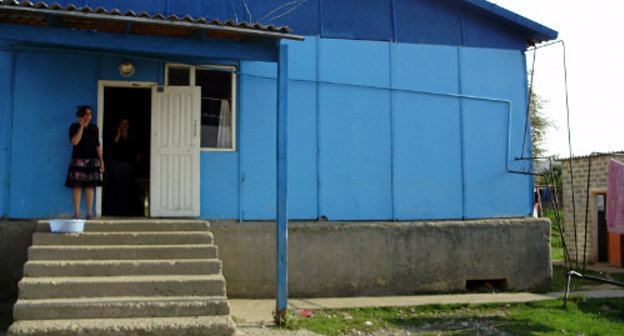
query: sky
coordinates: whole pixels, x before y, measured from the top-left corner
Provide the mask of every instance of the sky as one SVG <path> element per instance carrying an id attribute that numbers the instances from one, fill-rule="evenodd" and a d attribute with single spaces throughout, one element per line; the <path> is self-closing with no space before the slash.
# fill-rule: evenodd
<path id="1" fill-rule="evenodd" d="M 510 10 L 559 32 L 559 39 L 565 41 L 568 84 L 572 152 L 574 156 L 600 152 L 624 150 L 624 59 L 624 20 L 620 19 L 624 12 L 624 0 L 489 0 L 493 3 Z M 545 115 L 557 126 L 548 131 L 545 147 L 547 155 L 570 156 L 566 111 L 565 85 L 563 66 L 563 49 L 561 43 L 537 50 L 533 90 L 547 102 L 544 108 Z M 528 68 L 531 67 L 533 53 L 527 53 Z"/>

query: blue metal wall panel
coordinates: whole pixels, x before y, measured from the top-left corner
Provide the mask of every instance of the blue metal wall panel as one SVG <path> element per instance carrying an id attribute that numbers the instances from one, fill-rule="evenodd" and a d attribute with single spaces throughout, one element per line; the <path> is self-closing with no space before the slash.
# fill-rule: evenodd
<path id="1" fill-rule="evenodd" d="M 390 81 L 389 70 L 389 44 L 384 42 L 359 41 L 330 39 L 321 39 L 320 46 L 320 57 L 319 61 L 320 73 L 320 80 L 333 82 L 354 84 L 385 87 L 389 87 Z"/>
<path id="2" fill-rule="evenodd" d="M 384 0 L 368 0 L 364 6 L 359 0 L 233 0 L 229 1 L 171 0 L 145 1 L 141 0 L 58 0 L 62 4 L 88 5 L 94 8 L 100 6 L 110 9 L 115 8 L 125 11 L 172 14 L 182 16 L 205 17 L 211 19 L 258 22 L 264 24 L 273 24 L 277 26 L 289 26 L 296 34 L 332 38 L 386 41 L 391 40 L 410 43 L 502 48 L 510 48 L 522 50 L 526 48 L 526 34 L 522 28 L 513 27 L 495 18 L 494 14 L 483 11 L 476 11 L 460 1 L 418 0 L 394 0 L 394 11 L 392 1 Z"/>
<path id="3" fill-rule="evenodd" d="M 389 97 L 390 93 L 386 90 L 370 89 L 339 85 L 323 84 L 320 88 L 319 143 L 320 153 L 320 215 L 332 220 L 364 220 L 387 219 L 392 218 L 391 181 L 391 151 Z"/>
<path id="4" fill-rule="evenodd" d="M 396 8 L 395 11 L 395 16 L 397 31 L 397 40 L 401 42 L 405 42 L 429 44 L 438 44 L 456 46 L 462 45 L 462 35 L 461 8 L 451 2 L 445 1 L 417 0 L 394 0 Z"/>
<path id="5" fill-rule="evenodd" d="M 483 47 L 485 48 L 494 46 L 501 49 L 506 49 L 525 50 L 527 46 L 526 40 L 522 38 L 520 33 L 501 22 L 471 10 L 465 9 L 463 13 L 463 21 L 464 41 L 463 45 L 473 47 Z"/>
<path id="6" fill-rule="evenodd" d="M 289 102 L 288 111 L 288 212 L 290 219 L 318 219 L 317 153 L 316 96 L 316 83 L 294 82 L 290 81 L 288 89 L 288 98 Z"/>
<path id="7" fill-rule="evenodd" d="M 241 75 L 239 123 L 240 121 L 241 184 L 241 204 L 244 219 L 275 219 L 275 138 L 276 98 L 275 64 L 255 62 L 242 62 L 240 71 L 251 76 Z M 317 218 L 316 138 L 316 84 L 312 82 L 299 82 L 291 80 L 289 84 L 289 158 L 288 162 L 289 218 L 298 219 L 308 219 Z M 300 56 L 305 61 L 291 66 L 293 76 L 308 77 L 306 66 L 314 67 L 315 53 Z M 270 79 L 252 77 L 254 76 L 269 77 Z"/>
<path id="8" fill-rule="evenodd" d="M 289 218 L 308 219 L 326 215 L 329 219 L 359 220 L 394 219 L 404 220 L 527 215 L 530 211 L 530 178 L 506 173 L 507 112 L 505 103 L 484 101 L 444 96 L 462 94 L 513 100 L 511 158 L 520 155 L 526 105 L 523 54 L 517 51 L 400 44 L 332 39 L 318 41 L 311 39 L 302 43 L 289 42 L 291 52 L 289 93 Z M 71 193 L 63 185 L 71 147 L 67 140 L 67 128 L 75 119 L 73 112 L 77 104 L 96 104 L 96 84 L 98 79 L 120 79 L 115 72 L 120 57 L 38 51 L 18 53 L 15 129 L 28 129 L 37 136 L 16 131 L 13 141 L 12 187 L 10 191 L 9 215 L 18 218 L 56 216 L 71 212 Z M 239 79 L 239 153 L 202 153 L 202 218 L 237 218 L 242 211 L 243 219 L 275 219 L 275 63 L 241 62 L 240 69 L 244 74 Z M 162 72 L 160 63 L 136 59 L 137 80 L 156 81 Z M 465 213 L 461 213 L 462 167 L 461 158 L 462 140 L 464 144 Z M 463 137 L 460 136 L 460 115 L 464 115 Z M 347 85 L 315 81 L 317 76 L 324 81 L 352 83 Z M 441 95 L 409 92 L 405 90 L 433 92 Z M 400 90 L 391 94 L 390 85 Z"/>
<path id="9" fill-rule="evenodd" d="M 289 56 L 288 71 L 290 79 L 299 80 L 308 80 L 313 81 L 317 80 L 317 44 L 319 39 L 316 36 L 306 37 L 305 41 L 286 41 L 282 42 L 289 46 Z"/>
<path id="10" fill-rule="evenodd" d="M 323 81 L 355 84 L 359 86 L 345 85 L 321 84 L 319 91 L 319 137 L 320 215 L 333 219 L 376 219 L 392 217 L 391 172 L 390 93 L 387 89 L 366 88 L 361 85 L 388 88 L 390 83 L 389 62 L 389 47 L 388 43 L 325 39 L 320 41 L 319 60 L 319 77 Z"/>
<path id="11" fill-rule="evenodd" d="M 395 92 L 393 97 L 394 133 L 394 187 L 395 217 L 401 220 L 458 218 L 462 218 L 462 184 L 460 122 L 459 98 L 439 95 L 405 92 Z M 394 88 L 440 93 L 457 94 L 459 86 L 459 76 L 457 48 L 436 46 L 392 44 L 392 83 Z"/>
<path id="12" fill-rule="evenodd" d="M 74 113 L 78 105 L 87 104 L 95 107 L 97 102 L 96 80 L 97 76 L 96 57 L 65 53 L 18 52 L 16 74 L 14 128 L 13 139 L 13 156 L 11 164 L 11 178 L 9 216 L 13 218 L 32 218 L 52 216 L 71 213 L 71 189 L 64 187 L 64 183 L 71 151 L 68 135 L 69 125 L 77 120 Z"/>
<path id="13" fill-rule="evenodd" d="M 302 42 L 291 41 L 287 43 L 289 47 L 288 52 L 289 56 L 288 69 L 289 78 L 288 97 L 289 101 L 288 108 L 288 189 L 289 199 L 288 208 L 289 218 L 298 219 L 318 219 L 317 143 L 317 85 L 316 81 L 317 71 L 317 40 L 314 36 Z"/>
<path id="14" fill-rule="evenodd" d="M 234 219 L 238 218 L 239 210 L 239 201 L 238 152 L 201 152 L 201 171 L 200 175 L 201 185 L 201 217 L 212 219 Z"/>
<path id="15" fill-rule="evenodd" d="M 508 104 L 498 102 L 488 102 L 463 99 L 465 162 L 466 217 L 471 218 L 503 216 L 519 216 L 531 214 L 531 206 L 527 190 L 531 189 L 531 181 L 529 176 L 506 173 L 508 150 L 507 145 L 509 114 Z M 523 65 L 524 59 L 523 54 L 517 51 L 491 50 L 472 48 L 460 49 L 461 55 L 461 79 L 463 93 L 468 95 L 485 96 L 512 101 L 510 159 L 520 155 L 526 110 Z M 517 165 L 509 164 L 512 168 L 528 170 L 527 161 Z"/>
<path id="16" fill-rule="evenodd" d="M 256 62 L 241 62 L 241 72 L 261 76 L 271 76 L 273 79 L 263 79 L 241 76 L 239 120 L 240 126 L 241 194 L 241 203 L 243 215 L 243 219 L 258 219 L 262 220 L 275 219 L 276 181 L 276 85 L 275 79 L 276 69 L 276 64 Z"/>
<path id="17" fill-rule="evenodd" d="M 5 217 L 7 209 L 5 207 L 7 199 L 6 198 L 8 190 L 8 184 L 7 173 L 10 171 L 8 165 L 10 152 L 9 151 L 9 145 L 10 141 L 9 136 L 12 122 L 10 113 L 12 98 L 12 51 L 0 51 L 0 217 Z M 0 49 L 4 48 L 4 44 L 0 41 Z"/>
<path id="18" fill-rule="evenodd" d="M 459 93 L 458 47 L 424 45 L 402 44 L 391 44 L 392 50 L 392 84 L 393 88 L 401 89 L 418 90 L 434 92 L 455 94 Z"/>
<path id="19" fill-rule="evenodd" d="M 397 93 L 395 97 L 394 167 L 395 211 L 396 218 L 401 220 L 420 219 L 445 219 L 462 217 L 462 184 L 459 99 L 453 98 L 405 93 Z"/>
<path id="20" fill-rule="evenodd" d="M 165 64 L 159 62 L 136 58 L 106 55 L 101 57 L 101 63 L 99 75 L 99 80 L 142 81 L 155 82 L 159 81 L 158 75 Z M 124 77 L 119 74 L 118 67 L 123 61 L 131 61 L 135 66 L 135 74 L 130 77 Z"/>
<path id="21" fill-rule="evenodd" d="M 390 1 L 384 0 L 367 0 L 364 6 L 361 0 L 323 0 L 323 23 L 321 36 L 331 38 L 363 39 L 374 40 L 391 40 L 393 35 L 392 28 L 392 13 Z"/>

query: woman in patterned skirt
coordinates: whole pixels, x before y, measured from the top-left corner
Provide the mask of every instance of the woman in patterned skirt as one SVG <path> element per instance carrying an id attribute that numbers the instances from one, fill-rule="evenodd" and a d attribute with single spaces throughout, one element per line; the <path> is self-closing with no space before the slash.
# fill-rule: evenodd
<path id="1" fill-rule="evenodd" d="M 76 113 L 78 122 L 71 125 L 69 131 L 69 137 L 73 147 L 72 155 L 65 185 L 69 187 L 73 188 L 73 198 L 74 214 L 73 218 L 79 218 L 80 214 L 80 207 L 82 191 L 84 189 L 87 208 L 87 219 L 95 218 L 92 211 L 94 194 L 94 187 L 102 185 L 102 174 L 104 171 L 104 164 L 101 147 L 99 140 L 99 132 L 97 126 L 90 124 L 93 114 L 91 107 L 85 105 L 79 107 Z"/>

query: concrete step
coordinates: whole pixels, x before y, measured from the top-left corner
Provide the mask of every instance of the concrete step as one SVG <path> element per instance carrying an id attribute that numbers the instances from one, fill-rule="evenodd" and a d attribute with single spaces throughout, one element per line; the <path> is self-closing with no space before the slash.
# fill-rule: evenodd
<path id="1" fill-rule="evenodd" d="M 108 297 L 90 298 L 20 300 L 14 305 L 13 314 L 15 320 L 72 319 L 99 318 L 125 318 L 148 317 L 172 317 L 218 315 L 229 315 L 229 305 L 225 296 L 209 296 L 205 297 L 189 296 L 187 297 Z"/>
<path id="2" fill-rule="evenodd" d="M 220 260 L 216 259 L 160 259 L 156 260 L 69 260 L 47 261 L 28 261 L 24 267 L 24 275 L 27 277 L 59 277 L 82 276 L 111 276 L 134 275 L 171 275 L 175 274 L 179 275 L 198 274 L 216 274 L 221 273 L 222 264 Z"/>
<path id="3" fill-rule="evenodd" d="M 33 236 L 33 245 L 43 245 L 152 245 L 165 244 L 169 245 L 186 244 L 213 244 L 213 235 L 208 231 L 185 231 L 181 232 L 90 232 L 66 234 L 36 232 Z"/>
<path id="4" fill-rule="evenodd" d="M 230 316 L 210 316 L 175 318 L 143 318 L 109 319 L 41 320 L 24 320 L 15 322 L 9 329 L 8 336 L 67 336 L 82 335 L 97 336 L 101 335 L 112 336 L 144 335 L 157 336 L 197 336 L 201 335 L 228 336 L 235 334 L 235 326 Z"/>
<path id="5" fill-rule="evenodd" d="M 134 219 L 108 219 L 86 220 L 84 232 L 133 232 L 142 231 L 146 232 L 161 231 L 205 231 L 209 230 L 210 226 L 208 221 L 196 220 L 182 220 L 160 219 L 143 219 L 138 218 Z M 37 222 L 37 231 L 42 232 L 50 232 L 49 222 L 45 220 Z"/>
<path id="6" fill-rule="evenodd" d="M 99 277 L 25 277 L 19 283 L 20 299 L 76 298 L 83 297 L 146 296 L 225 296 L 225 280 L 221 273 L 214 275 L 189 275 L 181 276 L 177 275 L 121 276 Z"/>
<path id="7" fill-rule="evenodd" d="M 170 259 L 217 258 L 217 246 L 209 244 L 197 244 L 195 245 L 139 245 L 135 246 L 129 245 L 92 245 L 70 246 L 56 246 L 52 245 L 44 246 L 31 246 L 28 251 L 28 260 L 36 261 L 37 260 L 119 260 L 142 259 Z"/>

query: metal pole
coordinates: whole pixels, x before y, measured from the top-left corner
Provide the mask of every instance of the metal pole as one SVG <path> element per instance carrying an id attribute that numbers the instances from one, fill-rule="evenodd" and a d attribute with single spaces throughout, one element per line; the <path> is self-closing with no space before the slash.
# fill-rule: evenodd
<path id="1" fill-rule="evenodd" d="M 287 253 L 288 247 L 287 193 L 287 93 L 288 75 L 287 70 L 288 46 L 280 43 L 279 50 L 277 92 L 277 146 L 276 150 L 277 162 L 277 204 L 276 208 L 277 212 L 276 216 L 277 220 L 276 240 L 277 250 L 277 293 L 275 319 L 276 325 L 283 325 L 285 321 L 285 317 L 287 306 L 288 284 L 288 257 Z"/>
<path id="2" fill-rule="evenodd" d="M 573 272 L 568 272 L 567 275 L 567 279 L 564 297 L 564 300 L 563 309 L 567 309 L 567 305 L 569 293 L 570 289 L 571 279 Z"/>

